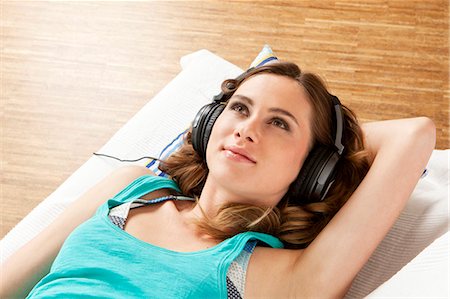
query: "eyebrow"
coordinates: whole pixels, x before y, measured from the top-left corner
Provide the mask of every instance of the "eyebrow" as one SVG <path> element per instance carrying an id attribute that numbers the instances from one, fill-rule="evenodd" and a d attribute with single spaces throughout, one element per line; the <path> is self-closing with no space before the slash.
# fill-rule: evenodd
<path id="1" fill-rule="evenodd" d="M 295 117 L 295 116 L 288 111 L 281 108 L 273 107 L 268 110 L 271 112 L 276 112 L 284 115 L 290 118 L 298 125 L 300 125 Z M 246 102 L 251 106 L 255 105 L 254 104 L 254 100 L 244 95 L 236 94 L 232 96 L 235 97 L 237 97 L 242 100 Z"/>

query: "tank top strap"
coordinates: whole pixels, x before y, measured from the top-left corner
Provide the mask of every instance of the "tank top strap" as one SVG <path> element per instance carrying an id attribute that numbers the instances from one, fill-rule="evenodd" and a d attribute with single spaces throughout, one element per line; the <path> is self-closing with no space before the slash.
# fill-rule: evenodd
<path id="1" fill-rule="evenodd" d="M 246 232 L 241 234 L 245 235 L 243 236 L 243 240 L 246 245 L 249 240 L 254 240 L 258 241 L 257 244 L 264 246 L 269 246 L 273 248 L 283 248 L 283 244 L 278 238 L 273 236 L 269 234 L 257 232 Z"/>
<path id="2" fill-rule="evenodd" d="M 227 295 L 227 299 L 244 298 L 244 294 L 246 279 L 246 275 L 249 261 L 252 253 L 257 244 L 257 240 L 252 239 L 247 241 L 243 249 L 236 259 L 232 261 L 227 271 L 226 279 Z"/>
<path id="3" fill-rule="evenodd" d="M 223 242 L 227 242 L 228 251 L 230 254 L 226 257 L 225 261 L 226 268 L 239 256 L 246 246 L 255 246 L 255 243 L 252 244 L 250 241 L 254 240 L 258 246 L 269 246 L 273 248 L 283 248 L 283 243 L 277 238 L 271 235 L 263 233 L 255 232 L 243 232 L 228 239 Z"/>
<path id="4" fill-rule="evenodd" d="M 113 224 L 117 226 L 124 231 L 125 224 L 127 220 L 130 210 L 133 209 L 153 204 L 159 203 L 170 200 L 179 201 L 195 201 L 194 198 L 178 195 L 167 195 L 169 196 L 164 196 L 148 200 L 140 198 L 130 201 L 121 204 L 113 207 L 109 210 L 108 217 Z"/>
<path id="5" fill-rule="evenodd" d="M 132 182 L 126 187 L 111 199 L 111 204 L 115 205 L 133 200 L 138 198 L 148 193 L 161 189 L 171 189 L 179 193 L 182 192 L 174 181 L 168 178 L 150 175 L 145 175 L 140 177 L 139 177 Z"/>
<path id="6" fill-rule="evenodd" d="M 137 178 L 104 204 L 97 209 L 97 214 L 104 215 L 102 214 L 108 213 L 111 208 L 115 207 L 134 200 L 139 198 L 143 196 L 148 193 L 161 189 L 171 189 L 178 193 L 181 193 L 181 191 L 176 183 L 172 180 L 168 178 L 151 175 L 145 175 Z"/>
<path id="7" fill-rule="evenodd" d="M 282 248 L 283 246 L 282 242 L 277 238 L 268 234 L 255 232 L 244 232 L 226 240 L 230 243 L 228 245 L 234 249 L 229 248 L 229 254 L 224 261 L 223 266 L 220 270 L 220 275 L 224 275 L 226 278 L 226 286 L 227 298 L 243 298 L 245 286 L 247 267 L 251 256 L 256 246 L 269 246 L 275 248 Z"/>

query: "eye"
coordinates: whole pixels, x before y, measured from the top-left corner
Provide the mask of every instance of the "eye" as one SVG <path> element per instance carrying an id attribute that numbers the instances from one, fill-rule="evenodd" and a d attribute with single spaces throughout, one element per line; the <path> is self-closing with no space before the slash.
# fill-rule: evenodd
<path id="1" fill-rule="evenodd" d="M 229 105 L 229 109 L 235 111 L 239 113 L 239 114 L 248 115 L 248 109 L 246 105 L 240 102 L 234 102 Z"/>
<path id="2" fill-rule="evenodd" d="M 284 130 L 289 130 L 289 126 L 287 122 L 279 118 L 276 118 L 272 119 L 270 123 L 277 127 L 278 127 Z"/>

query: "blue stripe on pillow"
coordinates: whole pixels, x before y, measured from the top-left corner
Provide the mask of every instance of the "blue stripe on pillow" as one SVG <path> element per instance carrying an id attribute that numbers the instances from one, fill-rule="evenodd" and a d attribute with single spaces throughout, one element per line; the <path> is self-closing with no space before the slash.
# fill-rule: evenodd
<path id="1" fill-rule="evenodd" d="M 250 65 L 250 68 L 260 66 L 272 60 L 277 59 L 277 58 L 270 46 L 266 44 L 266 46 L 265 44 L 260 52 Z"/>
<path id="2" fill-rule="evenodd" d="M 263 65 L 273 60 L 278 60 L 277 57 L 271 57 L 267 58 L 257 65 L 258 67 Z"/>
<path id="3" fill-rule="evenodd" d="M 168 144 L 160 153 L 158 157 L 158 158 L 162 160 L 166 159 L 175 151 L 181 146 L 184 141 L 184 134 L 188 131 L 186 130 L 185 130 L 181 133 Z M 148 168 L 157 175 L 167 177 L 168 175 L 160 170 L 159 169 L 159 161 L 154 159 L 153 159 L 145 166 Z"/>

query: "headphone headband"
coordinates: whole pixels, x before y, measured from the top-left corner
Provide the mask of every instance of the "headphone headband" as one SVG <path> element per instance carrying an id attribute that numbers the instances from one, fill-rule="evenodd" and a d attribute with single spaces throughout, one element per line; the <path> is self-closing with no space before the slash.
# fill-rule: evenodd
<path id="1" fill-rule="evenodd" d="M 231 96 L 225 96 L 225 95 L 222 90 L 221 92 L 213 97 L 213 101 L 216 103 L 221 104 L 226 102 L 230 97 Z M 251 67 L 234 79 L 234 81 L 240 81 L 250 72 L 255 69 L 255 67 Z"/>
<path id="2" fill-rule="evenodd" d="M 335 112 L 336 122 L 336 131 L 334 144 L 340 156 L 343 153 L 344 147 L 342 143 L 343 127 L 344 118 L 343 115 L 342 106 L 337 96 L 331 95 L 331 99 L 333 103 Z"/>

